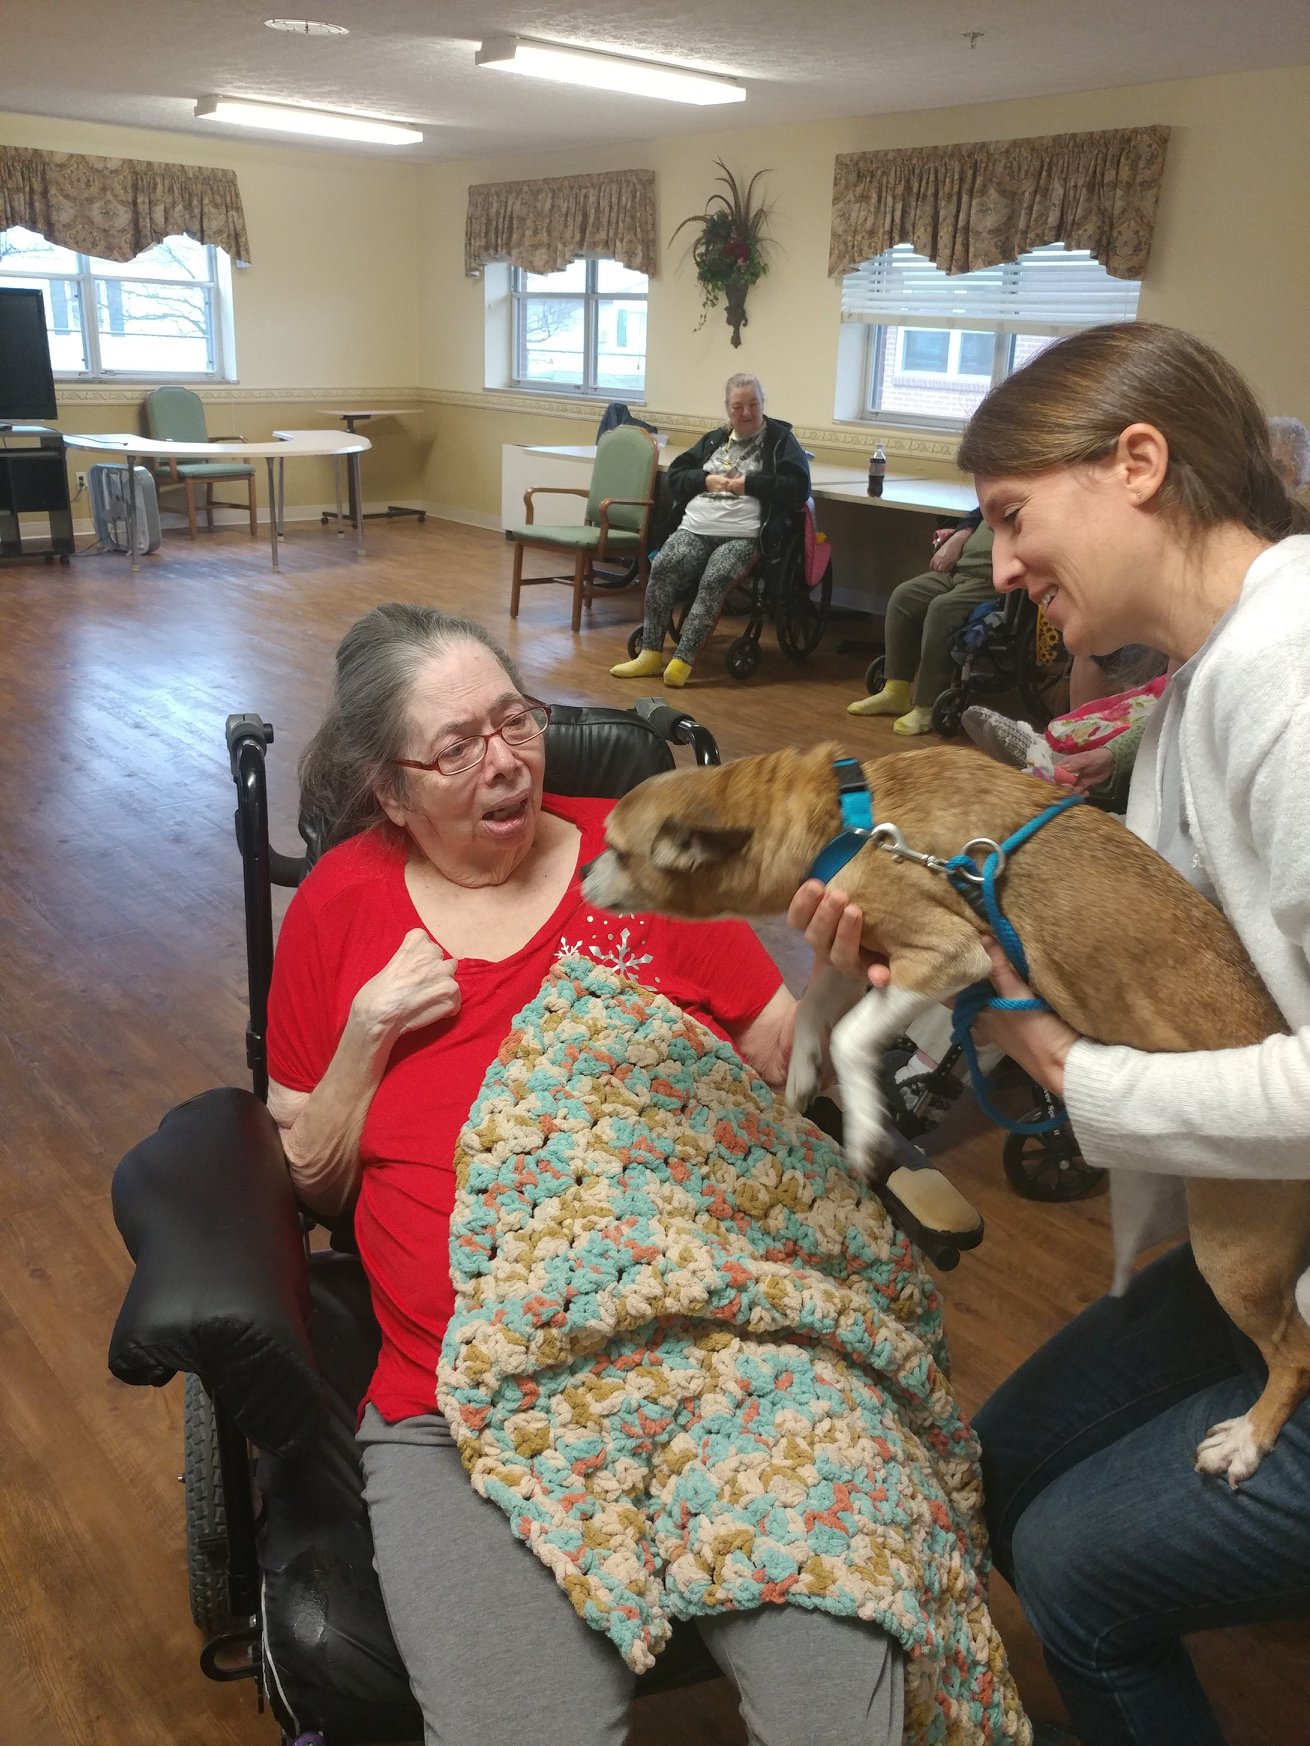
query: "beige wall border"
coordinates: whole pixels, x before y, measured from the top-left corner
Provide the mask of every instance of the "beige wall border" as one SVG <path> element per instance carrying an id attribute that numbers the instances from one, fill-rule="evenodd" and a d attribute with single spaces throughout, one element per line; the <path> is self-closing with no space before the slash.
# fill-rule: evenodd
<path id="1" fill-rule="evenodd" d="M 303 404 L 350 407 L 439 405 L 571 420 L 587 428 L 579 440 L 591 441 L 603 402 L 534 394 L 526 395 L 491 390 L 478 392 L 406 386 L 352 388 L 296 386 L 245 388 L 239 383 L 187 383 L 207 403 L 216 405 Z M 804 446 L 865 456 L 879 439 L 890 454 L 950 466 L 959 439 L 945 434 L 861 425 L 795 426 L 797 438 Z M 142 400 L 154 384 L 147 382 L 84 383 L 61 381 L 55 384 L 60 405 L 127 404 Z M 673 411 L 641 406 L 639 415 L 662 430 L 688 432 L 707 429 L 709 416 L 703 411 Z"/>
<path id="2" fill-rule="evenodd" d="M 206 402 L 217 404 L 309 403 L 314 402 L 352 407 L 387 406 L 397 401 L 416 405 L 426 396 L 415 387 L 357 388 L 323 387 L 244 387 L 239 383 L 185 382 L 180 385 L 190 388 Z M 151 381 L 112 381 L 89 383 L 56 379 L 56 399 L 63 404 L 127 403 L 142 400 L 159 383 Z"/>
<path id="3" fill-rule="evenodd" d="M 881 440 L 889 453 L 946 464 L 953 463 L 959 438 L 950 434 L 908 431 L 896 428 L 881 429 L 871 424 L 794 427 L 798 441 L 809 447 L 847 451 L 866 456 L 876 441 Z M 574 420 L 594 429 L 604 402 L 534 394 L 528 395 L 490 390 L 480 392 L 429 388 L 415 391 L 417 399 L 425 403 Z M 699 432 L 708 428 L 711 416 L 702 411 L 670 411 L 641 405 L 638 416 L 662 430 Z"/>

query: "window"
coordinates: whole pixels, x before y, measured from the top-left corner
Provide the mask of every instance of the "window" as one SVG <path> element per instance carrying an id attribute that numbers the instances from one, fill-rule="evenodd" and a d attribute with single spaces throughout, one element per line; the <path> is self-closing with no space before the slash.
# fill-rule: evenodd
<path id="1" fill-rule="evenodd" d="M 560 272 L 537 276 L 517 268 L 511 272 L 512 385 L 528 388 L 560 388 L 588 394 L 619 393 L 638 399 L 644 394 L 648 276 L 608 260 L 577 260 Z"/>
<path id="2" fill-rule="evenodd" d="M 50 243 L 36 233 L 15 227 L 0 233 L 0 284 L 40 289 L 45 301 L 53 369 L 57 376 L 169 378 L 206 378 L 233 374 L 224 339 L 230 339 L 230 281 L 226 254 L 215 246 L 200 244 L 185 236 L 171 237 L 125 264 L 77 254 Z"/>
<path id="3" fill-rule="evenodd" d="M 1113 279 L 1092 255 L 1053 244 L 1027 253 L 1014 262 L 952 278 L 902 244 L 849 273 L 842 282 L 842 327 L 837 416 L 930 427 L 960 428 L 990 388 L 1065 332 L 1102 322 L 1135 318 L 1140 283 Z"/>

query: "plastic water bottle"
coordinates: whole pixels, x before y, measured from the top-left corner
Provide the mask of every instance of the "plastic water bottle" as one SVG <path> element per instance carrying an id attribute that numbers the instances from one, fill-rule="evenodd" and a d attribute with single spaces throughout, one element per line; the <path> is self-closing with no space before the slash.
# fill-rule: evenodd
<path id="1" fill-rule="evenodd" d="M 867 490 L 867 494 L 874 497 L 880 497 L 883 493 L 886 465 L 886 457 L 882 445 L 878 444 L 869 460 Z"/>

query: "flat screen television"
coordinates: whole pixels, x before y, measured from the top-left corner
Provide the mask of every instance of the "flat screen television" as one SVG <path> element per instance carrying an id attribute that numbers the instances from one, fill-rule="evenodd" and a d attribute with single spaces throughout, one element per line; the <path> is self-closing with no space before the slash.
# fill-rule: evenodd
<path id="1" fill-rule="evenodd" d="M 54 420 L 58 415 L 42 291 L 23 287 L 0 288 L 0 421 L 18 422 Z"/>

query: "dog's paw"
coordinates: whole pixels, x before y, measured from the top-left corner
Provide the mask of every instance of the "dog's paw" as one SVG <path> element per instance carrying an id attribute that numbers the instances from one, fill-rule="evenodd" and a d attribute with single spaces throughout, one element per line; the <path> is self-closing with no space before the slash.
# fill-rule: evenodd
<path id="1" fill-rule="evenodd" d="M 786 1103 L 794 1111 L 805 1112 L 819 1091 L 822 1081 L 823 1060 L 821 1047 L 817 1044 L 812 1048 L 807 1048 L 798 1039 L 790 1060 L 784 1094 Z"/>
<path id="2" fill-rule="evenodd" d="M 887 1136 L 886 1127 L 878 1122 L 872 1122 L 847 1109 L 844 1120 L 843 1148 L 849 1169 L 865 1185 L 880 1184 L 886 1173 L 884 1164 Z"/>
<path id="3" fill-rule="evenodd" d="M 1235 1490 L 1240 1483 L 1254 1475 L 1263 1458 L 1263 1452 L 1256 1441 L 1249 1413 L 1237 1418 L 1221 1422 L 1212 1427 L 1197 1449 L 1195 1463 L 1196 1471 L 1227 1478 L 1230 1488 Z"/>

